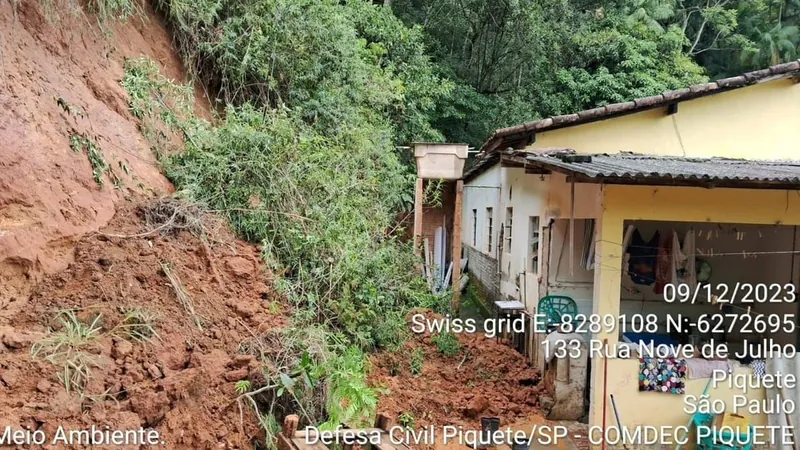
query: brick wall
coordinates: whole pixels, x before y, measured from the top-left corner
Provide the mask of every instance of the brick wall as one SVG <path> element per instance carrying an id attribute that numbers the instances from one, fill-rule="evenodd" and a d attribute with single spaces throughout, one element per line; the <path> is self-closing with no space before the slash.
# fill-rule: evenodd
<path id="1" fill-rule="evenodd" d="M 500 278 L 498 272 L 497 260 L 487 255 L 468 245 L 462 245 L 463 257 L 468 259 L 467 270 L 470 274 L 470 279 L 479 283 L 486 293 L 489 301 L 493 302 L 497 300 L 501 300 L 500 285 Z"/>
<path id="2" fill-rule="evenodd" d="M 428 206 L 423 206 L 423 212 L 422 235 L 423 239 L 427 239 L 433 256 L 433 250 L 435 242 L 436 229 L 440 227 L 444 226 L 446 231 L 446 249 L 445 260 L 449 262 L 452 260 L 451 254 L 453 234 L 452 235 L 454 214 L 455 192 L 455 182 L 445 182 L 442 188 L 440 205 L 434 207 Z M 425 186 L 427 187 L 427 179 Z"/>
<path id="3" fill-rule="evenodd" d="M 423 220 L 421 237 L 428 240 L 432 258 L 435 241 L 436 229 L 443 226 L 445 227 L 447 235 L 445 260 L 448 262 L 452 260 L 451 254 L 453 235 L 452 231 L 454 215 L 455 193 L 455 182 L 445 182 L 442 187 L 440 204 L 437 206 L 423 206 Z M 405 238 L 410 241 L 413 237 L 414 216 L 413 211 L 411 213 L 398 217 L 398 221 L 402 224 L 405 229 Z M 462 228 L 467 225 L 462 217 Z M 425 180 L 425 186 L 427 187 L 429 181 Z"/>

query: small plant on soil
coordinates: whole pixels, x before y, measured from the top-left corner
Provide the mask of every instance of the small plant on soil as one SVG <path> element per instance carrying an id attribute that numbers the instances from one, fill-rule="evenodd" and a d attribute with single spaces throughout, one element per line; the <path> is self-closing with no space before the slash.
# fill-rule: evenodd
<path id="1" fill-rule="evenodd" d="M 424 354 L 421 348 L 417 348 L 412 351 L 410 366 L 410 370 L 413 376 L 418 376 L 422 373 L 424 360 Z"/>
<path id="2" fill-rule="evenodd" d="M 73 105 L 65 100 L 63 97 L 59 96 L 55 98 L 57 105 L 61 107 L 67 114 L 73 117 L 79 117 L 84 118 L 85 114 L 82 109 L 78 106 Z"/>
<path id="3" fill-rule="evenodd" d="M 252 387 L 252 383 L 248 380 L 241 380 L 237 382 L 236 381 L 235 388 L 237 394 L 241 395 L 246 393 L 250 391 Z"/>
<path id="4" fill-rule="evenodd" d="M 155 329 L 157 318 L 156 314 L 145 309 L 129 309 L 131 310 L 122 309 L 123 315 L 123 319 L 111 332 L 111 334 L 135 341 L 145 342 L 160 338 Z"/>
<path id="5" fill-rule="evenodd" d="M 202 320 L 199 315 L 195 312 L 193 300 L 182 284 L 180 279 L 177 274 L 168 263 L 161 262 L 161 266 L 164 273 L 167 277 L 180 303 L 186 312 L 191 318 L 194 323 L 199 329 L 203 329 Z"/>
<path id="6" fill-rule="evenodd" d="M 94 179 L 98 185 L 104 186 L 104 175 L 108 175 L 117 189 L 122 189 L 122 181 L 107 162 L 101 148 L 91 139 L 84 134 L 73 134 L 70 139 L 70 147 L 77 153 L 85 152 L 92 168 L 93 175 Z"/>
<path id="7" fill-rule="evenodd" d="M 390 377 L 391 376 L 399 376 L 402 370 L 402 367 L 400 363 L 397 359 L 392 358 L 389 364 L 390 365 L 389 370 Z"/>
<path id="8" fill-rule="evenodd" d="M 415 424 L 415 419 L 413 415 L 409 412 L 404 412 L 399 416 L 398 421 L 403 427 L 408 428 L 414 428 Z"/>
<path id="9" fill-rule="evenodd" d="M 461 347 L 457 337 L 452 333 L 440 333 L 433 336 L 432 340 L 441 354 L 448 357 L 456 356 L 459 352 Z"/>
<path id="10" fill-rule="evenodd" d="M 98 365 L 95 357 L 88 351 L 95 347 L 101 334 L 100 315 L 96 316 L 92 322 L 88 324 L 84 323 L 79 319 L 74 311 L 65 311 L 60 314 L 58 319 L 62 327 L 60 331 L 52 333 L 34 344 L 31 349 L 32 358 L 42 358 L 46 361 L 60 368 L 59 380 L 63 383 L 67 391 L 82 391 L 90 376 L 90 370 Z"/>
<path id="11" fill-rule="evenodd" d="M 281 430 L 280 425 L 274 414 L 268 414 L 260 417 L 260 423 L 262 428 L 265 432 L 267 447 L 271 450 L 276 450 L 277 446 L 273 443 L 277 440 L 277 437 Z"/>

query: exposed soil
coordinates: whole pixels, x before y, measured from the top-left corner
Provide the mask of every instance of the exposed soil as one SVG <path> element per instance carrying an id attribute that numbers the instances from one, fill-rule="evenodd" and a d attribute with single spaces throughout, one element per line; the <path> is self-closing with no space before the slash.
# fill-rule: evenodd
<path id="1" fill-rule="evenodd" d="M 155 428 L 169 449 L 253 448 L 250 440 L 260 433 L 255 421 L 247 409 L 242 416 L 235 400 L 235 382 L 255 376 L 258 370 L 254 357 L 240 353 L 240 344 L 251 336 L 283 327 L 287 310 L 271 292 L 269 275 L 261 270 L 256 247 L 238 241 L 225 229 L 208 222 L 206 241 L 185 230 L 170 234 L 152 233 L 139 237 L 116 237 L 146 233 L 140 207 L 125 203 L 102 232 L 89 234 L 76 243 L 73 262 L 65 270 L 46 277 L 33 291 L 26 308 L 12 317 L 11 326 L 0 326 L 0 424 L 42 429 L 51 437 L 58 426 L 75 429 L 109 425 L 113 429 Z M 58 310 L 75 309 L 83 323 L 91 323 L 99 314 L 102 331 L 88 349 L 96 365 L 82 396 L 67 392 L 57 378 L 60 368 L 31 355 L 31 345 L 46 336 L 50 327 L 56 332 L 62 329 L 53 319 Z M 121 323 L 126 310 L 146 311 L 156 317 L 154 329 L 160 337 L 143 343 L 124 336 L 109 336 L 108 331 Z M 161 265 L 166 263 L 179 278 L 192 303 L 196 318 L 181 304 Z"/>
<path id="2" fill-rule="evenodd" d="M 461 345 L 461 350 L 457 356 L 447 357 L 439 353 L 428 332 L 412 336 L 400 352 L 377 354 L 373 359 L 374 368 L 370 378 L 373 385 L 388 388 L 388 393 L 380 398 L 378 410 L 396 419 L 403 413 L 412 415 L 416 427 L 448 425 L 460 425 L 466 428 L 480 428 L 480 417 L 496 417 L 501 419 L 501 424 L 509 424 L 517 420 L 538 414 L 538 398 L 543 389 L 539 372 L 528 364 L 523 356 L 508 346 L 493 339 L 486 338 L 482 333 L 456 335 Z M 411 356 L 416 348 L 424 353 L 423 371 L 417 376 L 413 375 L 410 368 Z"/>
<path id="3" fill-rule="evenodd" d="M 526 358 L 506 344 L 493 338 L 486 338 L 483 333 L 457 335 L 462 350 L 454 357 L 443 356 L 432 341 L 430 333 L 416 334 L 397 353 L 379 353 L 372 358 L 373 368 L 369 378 L 373 386 L 385 388 L 386 392 L 379 399 L 378 410 L 398 422 L 402 415 L 413 418 L 413 427 L 418 429 L 424 427 L 459 426 L 465 429 L 481 429 L 481 417 L 494 417 L 500 419 L 501 428 L 509 427 L 529 433 L 536 425 L 558 425 L 567 427 L 571 446 L 563 440 L 552 448 L 560 450 L 578 449 L 588 450 L 587 425 L 579 422 L 545 420 L 540 409 L 539 401 L 545 390 L 539 371 L 528 364 Z M 411 356 L 417 348 L 425 355 L 421 374 L 413 375 L 410 366 Z M 438 445 L 434 448 L 460 448 L 456 445 Z M 436 315 L 427 311 L 430 319 Z"/>
<path id="4" fill-rule="evenodd" d="M 158 61 L 166 74 L 175 79 L 182 79 L 181 62 L 172 50 L 170 37 L 153 12 L 145 7 L 144 15 L 107 24 L 104 31 L 92 15 L 76 14 L 66 0 L 46 1 L 0 1 L 0 159 L 0 324 L 25 306 L 25 299 L 31 288 L 43 275 L 61 270 L 71 261 L 73 245 L 84 233 L 97 230 L 113 217 L 116 205 L 134 193 L 151 192 L 163 193 L 171 191 L 171 185 L 161 174 L 153 156 L 127 107 L 127 95 L 121 85 L 123 58 L 147 56 Z M 97 144 L 109 166 L 120 178 L 121 188 L 117 189 L 106 174 L 103 187 L 95 182 L 87 152 L 74 152 L 70 145 L 72 135 L 83 135 Z M 53 11 L 44 12 L 44 4 L 54 3 Z"/>

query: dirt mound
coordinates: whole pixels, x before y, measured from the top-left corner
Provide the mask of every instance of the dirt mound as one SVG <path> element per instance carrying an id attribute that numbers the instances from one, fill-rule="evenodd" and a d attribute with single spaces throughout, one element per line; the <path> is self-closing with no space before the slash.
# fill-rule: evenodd
<path id="1" fill-rule="evenodd" d="M 145 9 L 144 16 L 106 24 L 105 31 L 98 26 L 95 17 L 70 11 L 60 0 L 50 2 L 26 1 L 0 2 L 0 111 L 0 149 L 3 156 L 0 160 L 0 322 L 25 306 L 24 299 L 32 286 L 42 275 L 63 269 L 72 258 L 72 248 L 79 237 L 106 224 L 114 214 L 116 204 L 132 194 L 151 190 L 161 194 L 172 188 L 161 174 L 149 147 L 137 128 L 137 122 L 128 110 L 127 95 L 119 82 L 123 75 L 123 58 L 145 55 L 159 61 L 168 75 L 178 79 L 182 78 L 181 63 L 171 49 L 171 39 L 153 12 Z M 53 11 L 43 12 L 47 4 L 55 6 Z"/>
<path id="2" fill-rule="evenodd" d="M 235 383 L 259 372 L 253 356 L 240 354 L 240 344 L 252 335 L 283 327 L 287 312 L 270 288 L 270 277 L 261 270 L 256 247 L 238 241 L 211 217 L 202 218 L 204 240 L 174 222 L 164 222 L 157 232 L 148 232 L 143 219 L 162 216 L 143 213 L 159 209 L 124 203 L 108 226 L 77 241 L 73 262 L 63 271 L 47 276 L 34 290 L 25 309 L 11 319 L 12 326 L 0 326 L 0 424 L 41 429 L 51 438 L 59 425 L 67 429 L 88 429 L 91 425 L 121 429 L 152 428 L 160 432 L 160 437 L 170 449 L 253 448 L 249 440 L 260 432 L 248 410 L 242 416 L 235 400 Z M 51 351 L 57 337 L 72 336 L 60 351 L 73 348 L 73 358 L 80 351 L 91 373 L 80 396 L 76 391 L 67 392 L 61 380 L 65 358 Z M 73 388 L 82 381 L 73 369 L 70 379 Z M 93 329 L 93 333 L 77 333 L 75 329 Z"/>
<path id="3" fill-rule="evenodd" d="M 472 428 L 480 428 L 480 417 L 498 417 L 504 425 L 538 413 L 538 398 L 543 388 L 539 372 L 528 364 L 524 357 L 506 345 L 485 337 L 482 333 L 472 334 L 456 334 L 461 348 L 456 356 L 445 356 L 438 351 L 430 333 L 415 334 L 400 352 L 392 353 L 383 353 L 373 357 L 373 372 L 369 375 L 372 385 L 387 388 L 388 392 L 380 398 L 378 410 L 396 419 L 404 415 L 407 420 L 412 418 L 414 427 L 457 425 Z M 423 355 L 421 372 L 414 374 L 414 353 Z"/>

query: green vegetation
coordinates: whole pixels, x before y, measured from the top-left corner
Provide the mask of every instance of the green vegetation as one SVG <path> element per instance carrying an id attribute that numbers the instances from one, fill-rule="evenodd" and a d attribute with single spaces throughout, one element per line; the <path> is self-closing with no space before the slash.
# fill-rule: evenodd
<path id="1" fill-rule="evenodd" d="M 40 358 L 57 367 L 59 371 L 58 378 L 68 392 L 73 391 L 82 394 L 91 375 L 91 371 L 98 366 L 97 352 L 100 340 L 111 337 L 119 337 L 140 342 L 147 342 L 153 339 L 161 339 L 155 329 L 156 317 L 151 313 L 142 309 L 123 310 L 123 318 L 117 325 L 108 330 L 104 330 L 100 314 L 94 315 L 90 323 L 85 322 L 79 318 L 75 310 L 66 310 L 59 312 L 56 318 L 58 326 L 46 336 L 32 345 L 31 354 L 34 359 Z"/>
<path id="2" fill-rule="evenodd" d="M 131 340 L 141 342 L 147 342 L 156 339 L 161 339 L 155 329 L 158 318 L 154 313 L 145 309 L 133 308 L 135 309 L 128 309 L 122 308 L 123 318 L 121 322 L 109 333 Z"/>
<path id="3" fill-rule="evenodd" d="M 413 376 L 418 376 L 422 373 L 424 361 L 424 353 L 421 348 L 415 348 L 412 352 L 411 356 L 410 365 L 410 370 Z"/>
<path id="4" fill-rule="evenodd" d="M 441 71 L 456 84 L 449 102 L 440 104 L 432 122 L 448 139 L 480 145 L 492 130 L 552 115 L 569 113 L 613 102 L 625 101 L 702 81 L 708 77 L 716 79 L 798 58 L 800 41 L 800 3 L 796 0 L 618 0 L 603 2 L 536 0 L 443 0 L 435 2 L 420 0 L 393 0 L 392 9 L 407 24 L 423 25 L 427 47 Z"/>
<path id="5" fill-rule="evenodd" d="M 412 430 L 415 426 L 416 422 L 415 418 L 412 413 L 408 412 L 404 412 L 400 414 L 398 420 L 399 424 L 406 428 L 411 428 Z"/>
<path id="6" fill-rule="evenodd" d="M 41 358 L 59 368 L 59 378 L 67 391 L 75 391 L 82 392 L 90 376 L 91 369 L 97 366 L 96 356 L 90 352 L 97 347 L 97 341 L 101 334 L 100 315 L 95 316 L 91 323 L 87 324 L 81 321 L 74 311 L 63 311 L 57 318 L 62 330 L 50 334 L 32 345 L 31 354 L 33 358 Z"/>
<path id="7" fill-rule="evenodd" d="M 333 426 L 338 423 L 365 424 L 372 420 L 379 391 L 367 385 L 365 349 L 399 348 L 408 333 L 404 315 L 412 307 L 433 307 L 443 303 L 411 269 L 415 263 L 408 244 L 391 232 L 396 212 L 408 206 L 413 177 L 392 147 L 393 123 L 376 116 L 365 104 L 347 113 L 356 115 L 333 131 L 284 106 L 272 108 L 257 102 L 228 106 L 223 117 L 213 125 L 193 116 L 190 98 L 180 95 L 188 90 L 164 78 L 151 60 L 127 60 L 123 84 L 131 96 L 131 110 L 142 119 L 142 131 L 161 157 L 165 172 L 187 197 L 225 216 L 246 239 L 262 243 L 263 258 L 278 277 L 276 289 L 297 305 L 291 329 L 282 338 L 267 342 L 256 338 L 241 350 L 256 355 L 263 365 L 265 381 L 240 394 L 240 403 L 250 406 L 264 426 L 268 439 L 272 433 L 270 424 L 287 411 L 298 411 L 310 422 Z M 179 280 L 171 281 L 179 299 L 183 298 Z M 190 299 L 181 304 L 193 316 Z M 274 349 L 282 349 L 277 360 Z"/>
<path id="8" fill-rule="evenodd" d="M 431 337 L 432 341 L 442 355 L 449 357 L 455 356 L 460 352 L 461 346 L 455 334 L 450 332 L 445 333 L 439 333 Z"/>
<path id="9" fill-rule="evenodd" d="M 486 318 L 490 318 L 494 316 L 494 312 L 492 309 L 492 303 L 488 300 L 485 292 L 482 287 L 473 279 L 469 279 L 462 297 L 462 313 L 468 313 L 478 319 L 482 320 Z"/>
<path id="10" fill-rule="evenodd" d="M 252 387 L 252 385 L 251 381 L 247 380 L 241 380 L 235 383 L 235 389 L 238 394 L 244 394 L 250 391 Z"/>
<path id="11" fill-rule="evenodd" d="M 121 189 L 123 184 L 121 179 L 107 162 L 101 148 L 91 139 L 84 134 L 73 134 L 70 138 L 70 146 L 74 152 L 79 153 L 85 152 L 92 168 L 93 177 L 98 185 L 103 186 L 105 175 L 110 178 L 117 189 Z M 126 166 L 121 165 L 122 169 L 127 171 Z"/>

